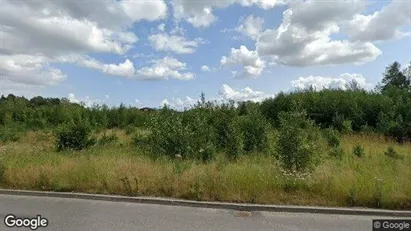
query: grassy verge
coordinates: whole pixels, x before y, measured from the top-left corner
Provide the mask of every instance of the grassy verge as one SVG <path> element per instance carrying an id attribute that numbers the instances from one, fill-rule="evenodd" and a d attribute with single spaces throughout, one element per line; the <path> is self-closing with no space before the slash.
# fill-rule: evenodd
<path id="1" fill-rule="evenodd" d="M 17 142 L 0 144 L 0 163 L 5 167 L 0 182 L 2 188 L 83 192 L 108 194 L 158 196 L 200 200 L 261 203 L 304 205 L 379 207 L 393 209 L 411 209 L 411 144 L 398 145 L 373 135 L 347 135 L 342 138 L 342 147 L 345 153 L 341 159 L 330 157 L 325 158 L 322 164 L 310 175 L 292 175 L 282 172 L 274 158 L 262 155 L 243 156 L 235 161 L 229 161 L 222 155 L 218 155 L 215 161 L 203 163 L 193 161 L 164 158 L 154 158 L 130 144 L 132 140 L 122 131 L 117 131 L 120 140 L 103 147 L 96 147 L 78 152 L 55 152 L 51 134 L 29 132 Z M 392 146 L 404 158 L 400 159 L 392 158 L 384 154 L 388 146 Z M 361 158 L 354 155 L 352 150 L 359 142 L 364 148 L 365 155 Z"/>

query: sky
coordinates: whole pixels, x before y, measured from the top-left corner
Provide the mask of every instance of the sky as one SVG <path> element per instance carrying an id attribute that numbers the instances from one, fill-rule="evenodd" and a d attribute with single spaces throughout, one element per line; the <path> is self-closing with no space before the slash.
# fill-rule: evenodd
<path id="1" fill-rule="evenodd" d="M 0 0 L 0 95 L 13 94 L 30 98 L 35 96 L 67 98 L 73 102 L 83 102 L 88 106 L 95 104 L 105 104 L 115 106 L 121 104 L 139 107 L 159 107 L 165 104 L 177 108 L 187 107 L 197 101 L 202 91 L 209 100 L 259 101 L 274 96 L 281 91 L 292 91 L 313 86 L 317 89 L 343 87 L 353 79 L 366 89 L 373 89 L 381 79 L 386 66 L 395 61 L 405 66 L 411 61 L 411 0 L 380 1 L 333 0 L 144 0 Z"/>

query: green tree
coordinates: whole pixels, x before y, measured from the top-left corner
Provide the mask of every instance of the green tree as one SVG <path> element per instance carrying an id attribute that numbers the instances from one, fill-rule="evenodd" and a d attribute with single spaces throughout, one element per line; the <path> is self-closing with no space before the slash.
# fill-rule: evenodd
<path id="1" fill-rule="evenodd" d="M 411 81 L 410 83 L 410 78 L 406 76 L 406 72 L 409 72 L 409 70 L 401 71 L 401 66 L 398 62 L 394 62 L 386 68 L 386 70 L 384 74 L 384 77 L 379 87 L 382 92 L 386 92 L 389 89 L 395 87 L 393 88 L 402 89 L 409 89 L 410 87 Z"/>

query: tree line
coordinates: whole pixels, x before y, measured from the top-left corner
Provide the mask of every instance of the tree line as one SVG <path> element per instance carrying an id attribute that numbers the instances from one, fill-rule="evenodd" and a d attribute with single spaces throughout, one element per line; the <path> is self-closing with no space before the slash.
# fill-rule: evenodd
<path id="1" fill-rule="evenodd" d="M 394 138 L 399 142 L 404 142 L 411 139 L 411 64 L 403 70 L 398 62 L 394 62 L 386 68 L 381 82 L 372 90 L 361 89 L 354 81 L 345 89 L 324 89 L 318 91 L 312 88 L 305 90 L 288 93 L 279 93 L 273 98 L 267 99 L 259 103 L 242 102 L 236 107 L 214 107 L 222 116 L 229 116 L 233 114 L 242 115 L 256 111 L 263 116 L 263 119 L 274 127 L 279 126 L 281 113 L 295 110 L 302 111 L 321 128 L 334 128 L 342 132 L 375 132 Z M 135 107 L 127 107 L 122 104 L 117 107 L 109 107 L 105 105 L 96 105 L 92 107 L 85 107 L 84 105 L 70 102 L 65 98 L 44 98 L 40 96 L 29 99 L 10 94 L 6 96 L 2 95 L 0 99 L 0 138 L 4 139 L 11 131 L 19 131 L 51 129 L 63 124 L 87 123 L 91 128 L 96 129 L 137 127 L 147 127 L 155 114 L 163 113 L 160 111 L 143 111 Z M 204 99 L 193 108 L 188 110 L 197 110 L 207 104 L 213 104 Z"/>

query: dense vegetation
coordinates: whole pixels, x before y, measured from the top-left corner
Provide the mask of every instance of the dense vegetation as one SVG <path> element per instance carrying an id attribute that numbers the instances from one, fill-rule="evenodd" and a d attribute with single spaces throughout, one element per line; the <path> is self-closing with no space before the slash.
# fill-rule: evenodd
<path id="1" fill-rule="evenodd" d="M 293 110 L 305 111 L 312 120 L 322 128 L 335 128 L 342 132 L 376 132 L 395 138 L 399 143 L 411 139 L 411 107 L 410 66 L 402 71 L 399 64 L 396 62 L 386 68 L 382 82 L 372 91 L 367 91 L 358 87 L 358 83 L 352 82 L 345 90 L 339 89 L 325 89 L 318 91 L 311 89 L 287 93 L 280 93 L 274 98 L 268 99 L 258 104 L 243 101 L 237 109 L 233 103 L 221 105 L 205 102 L 204 98 L 192 109 L 182 113 L 171 110 L 157 113 L 141 111 L 137 108 L 123 106 L 110 108 L 105 105 L 88 108 L 78 104 L 71 103 L 66 99 L 36 97 L 29 99 L 12 95 L 0 97 L 0 140 L 17 139 L 18 132 L 29 130 L 52 129 L 65 124 L 79 123 L 86 124 L 92 129 L 102 129 L 136 127 L 145 127 L 153 125 L 150 121 L 153 117 L 164 116 L 160 120 L 164 122 L 175 123 L 200 123 L 193 128 L 209 129 L 208 125 L 213 125 L 217 138 L 215 145 L 219 148 L 227 147 L 227 142 L 237 138 L 229 136 L 229 131 L 238 129 L 231 122 L 245 129 L 255 129 L 254 133 L 264 133 L 264 129 L 268 129 L 265 121 L 269 122 L 273 127 L 279 127 L 279 115 L 283 112 L 289 112 Z M 248 139 L 244 140 L 245 149 L 251 151 L 255 148 L 252 139 L 264 141 L 265 137 L 253 137 L 252 131 L 242 131 Z M 256 144 L 261 150 L 261 144 Z M 172 126 L 164 124 L 160 126 Z"/>
<path id="2" fill-rule="evenodd" d="M 175 196 L 193 199 L 229 200 L 255 202 L 279 202 L 258 196 L 255 190 L 244 196 L 220 195 L 234 189 L 233 181 L 238 178 L 234 173 L 242 175 L 237 183 L 247 180 L 250 187 L 276 193 L 277 198 L 282 198 L 282 192 L 290 193 L 291 197 L 285 196 L 281 202 L 289 201 L 298 192 L 306 198 L 316 198 L 314 204 L 360 205 L 374 207 L 411 208 L 411 191 L 400 187 L 411 184 L 408 178 L 401 177 L 411 173 L 405 167 L 411 162 L 411 148 L 407 142 L 411 140 L 411 84 L 410 67 L 402 70 L 398 63 L 388 66 L 380 84 L 373 91 L 366 91 L 353 82 L 345 89 L 325 89 L 318 91 L 311 89 L 279 94 L 260 103 L 246 102 L 215 103 L 207 101 L 202 93 L 200 101 L 190 109 L 178 111 L 165 107 L 159 110 L 145 111 L 122 105 L 110 108 L 104 105 L 89 107 L 62 99 L 37 97 L 30 99 L 10 95 L 0 97 L 0 185 L 16 188 L 89 191 L 94 192 L 119 192 L 117 181 L 124 182 L 122 192 L 129 194 L 136 191 L 145 195 Z M 122 171 L 113 166 L 124 157 L 128 161 L 137 159 L 146 163 L 142 168 L 155 168 L 166 167 L 163 184 L 170 179 L 176 182 L 167 189 L 146 183 L 142 183 L 133 175 L 137 189 L 132 189 L 129 177 L 116 179 Z M 39 145 L 29 150 L 23 148 L 33 131 Z M 103 183 L 98 176 L 97 162 L 116 172 L 104 172 Z M 168 167 L 174 169 L 178 175 L 185 173 L 194 178 L 185 179 L 171 176 Z M 375 177 L 379 180 L 381 176 L 385 179 L 384 186 L 375 187 Z M 180 192 L 177 185 L 191 182 L 186 191 Z M 208 174 L 218 174 L 227 185 L 223 185 Z M 22 176 L 35 177 L 34 182 L 20 181 Z M 317 201 L 334 196 L 336 201 L 325 203 Z M 204 171 L 200 177 L 191 163 Z M 396 171 L 386 165 L 388 161 L 397 167 Z M 77 169 L 78 173 L 73 173 L 76 179 L 71 177 L 70 169 Z M 115 150 L 128 153 L 122 156 L 114 154 Z M 169 165 L 160 162 L 164 158 L 173 162 Z M 129 156 L 133 153 L 142 153 L 144 157 Z M 282 179 L 268 179 L 279 173 Z M 200 194 L 202 190 L 211 190 L 209 195 Z M 90 160 L 91 152 L 99 160 Z M 154 180 L 157 173 L 150 172 L 155 175 L 146 177 Z M 111 156 L 97 157 L 109 152 Z M 121 132 L 105 133 L 114 129 Z M 139 187 L 146 184 L 145 192 Z M 212 180 L 212 184 L 206 183 L 205 179 Z M 36 154 L 25 156 L 23 152 Z M 61 174 L 66 167 L 68 172 Z M 85 177 L 88 173 L 97 174 Z M 98 178 L 99 182 L 90 182 Z"/>

